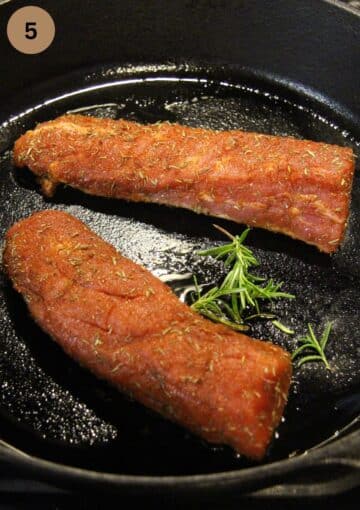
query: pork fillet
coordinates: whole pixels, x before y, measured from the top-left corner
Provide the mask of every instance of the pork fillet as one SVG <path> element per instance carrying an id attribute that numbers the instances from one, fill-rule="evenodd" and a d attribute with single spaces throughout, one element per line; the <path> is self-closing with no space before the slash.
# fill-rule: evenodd
<path id="1" fill-rule="evenodd" d="M 28 166 L 40 179 L 44 194 L 51 195 L 58 183 L 66 184 L 90 194 L 136 201 L 153 202 L 186 208 L 199 212 L 283 233 L 317 246 L 322 251 L 330 253 L 338 248 L 343 238 L 348 216 L 354 164 L 354 157 L 351 149 L 323 143 L 237 131 L 214 131 L 166 123 L 144 125 L 123 120 L 118 121 L 75 115 L 67 115 L 38 125 L 33 131 L 28 131 L 15 143 L 14 160 L 17 166 Z"/>
<path id="2" fill-rule="evenodd" d="M 122 256 L 77 219 L 63 212 L 42 211 L 15 224 L 7 233 L 3 260 L 5 268 L 16 290 L 22 294 L 34 319 L 70 356 L 94 373 L 145 405 L 198 434 L 210 442 L 228 444 L 240 453 L 254 459 L 262 459 L 282 415 L 288 394 L 292 370 L 290 357 L 283 349 L 267 342 L 255 340 L 204 319 L 178 300 L 168 287 L 143 268 Z"/>

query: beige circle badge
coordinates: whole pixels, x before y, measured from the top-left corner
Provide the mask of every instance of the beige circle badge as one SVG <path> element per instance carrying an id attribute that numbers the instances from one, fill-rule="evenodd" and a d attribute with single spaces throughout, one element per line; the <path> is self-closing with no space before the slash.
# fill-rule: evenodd
<path id="1" fill-rule="evenodd" d="M 42 52 L 48 48 L 54 39 L 55 33 L 55 25 L 53 19 L 47 11 L 37 6 L 27 6 L 18 9 L 10 16 L 7 26 L 7 32 L 8 38 L 13 47 L 20 52 L 27 54 L 37 54 Z"/>

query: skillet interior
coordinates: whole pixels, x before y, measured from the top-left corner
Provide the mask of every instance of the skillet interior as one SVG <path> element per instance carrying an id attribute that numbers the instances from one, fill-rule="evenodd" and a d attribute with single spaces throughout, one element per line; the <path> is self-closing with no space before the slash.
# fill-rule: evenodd
<path id="1" fill-rule="evenodd" d="M 0 130 L 1 173 L 0 201 L 2 212 L 0 223 L 2 237 L 11 224 L 39 209 L 56 208 L 75 214 L 128 257 L 142 264 L 160 277 L 166 278 L 180 296 L 191 282 L 190 273 L 195 273 L 201 282 L 214 282 L 223 274 L 221 265 L 197 256 L 196 250 L 224 240 L 212 226 L 214 219 L 185 211 L 147 204 L 134 204 L 87 196 L 68 188 L 59 190 L 51 202 L 42 198 L 31 172 L 13 169 L 10 150 L 15 139 L 37 123 L 78 108 L 84 113 L 149 122 L 165 120 L 218 129 L 239 128 L 281 135 L 289 135 L 352 146 L 357 154 L 359 148 L 345 118 L 333 120 L 331 109 L 320 105 L 321 115 L 307 107 L 308 98 L 299 98 L 296 105 L 283 94 L 274 95 L 274 84 L 259 82 L 257 87 L 248 87 L 245 79 L 232 83 L 207 79 L 205 74 L 188 72 L 187 77 L 179 77 L 172 71 L 147 72 L 142 68 L 124 76 L 121 70 L 108 69 L 88 74 L 86 89 L 73 90 L 71 79 L 57 95 L 34 90 L 33 102 L 3 125 Z M 53 461 L 100 471 L 126 474 L 171 475 L 214 473 L 245 468 L 253 464 L 226 448 L 212 447 L 139 405 L 130 401 L 77 366 L 33 323 L 20 297 L 13 291 L 9 282 L 1 275 L 0 336 L 0 432 L 3 439 L 24 451 Z M 296 369 L 286 414 L 265 460 L 268 463 L 300 454 L 348 431 L 359 413 L 360 347 L 358 338 L 360 293 L 359 286 L 360 267 L 357 251 L 359 247 L 359 179 L 356 175 L 348 235 L 340 252 L 332 257 L 320 254 L 313 248 L 281 236 L 258 230 L 251 231 L 248 242 L 261 261 L 261 274 L 284 282 L 284 289 L 295 294 L 297 299 L 291 302 L 279 301 L 275 306 L 283 322 L 296 330 L 296 337 L 289 337 L 264 322 L 255 324 L 249 333 L 253 336 L 272 340 L 290 350 L 294 350 L 297 338 L 305 333 L 308 321 L 321 331 L 328 320 L 335 321 L 328 350 L 331 372 L 315 362 Z M 215 220 L 234 234 L 241 232 L 243 227 L 230 222 Z"/>

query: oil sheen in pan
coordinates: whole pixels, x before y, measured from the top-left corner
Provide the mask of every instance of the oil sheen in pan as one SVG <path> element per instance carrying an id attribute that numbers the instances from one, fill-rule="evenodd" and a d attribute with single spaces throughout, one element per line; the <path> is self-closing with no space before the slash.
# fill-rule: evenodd
<path id="1" fill-rule="evenodd" d="M 37 327 L 29 316 L 25 305 L 1 274 L 0 326 L 1 330 L 0 359 L 0 436 L 20 448 L 49 459 L 96 470 L 153 475 L 205 473 L 237 469 L 251 465 L 249 461 L 236 455 L 228 448 L 210 446 L 110 388 L 74 363 Z M 336 436 L 355 419 L 359 412 L 360 348 L 358 336 L 353 333 L 359 330 L 359 262 L 356 253 L 359 246 L 359 185 L 357 177 L 354 184 L 353 211 L 344 248 L 332 258 L 319 253 L 313 248 L 281 236 L 258 230 L 251 231 L 247 241 L 261 261 L 261 274 L 284 282 L 284 288 L 298 297 L 293 301 L 278 301 L 274 306 L 283 322 L 297 332 L 295 336 L 287 336 L 266 322 L 256 323 L 249 333 L 258 338 L 269 339 L 291 351 L 295 348 L 297 338 L 305 333 L 308 321 L 321 331 L 328 320 L 335 321 L 327 352 L 333 371 L 328 371 L 320 364 L 312 363 L 295 370 L 292 388 L 286 412 L 265 462 L 269 462 L 302 452 Z M 348 133 L 331 123 L 331 111 L 328 120 L 303 107 L 258 90 L 200 79 L 165 78 L 127 80 L 53 97 L 12 119 L 0 129 L 4 148 L 9 148 L 17 137 L 36 123 L 70 111 L 114 118 L 122 117 L 142 122 L 169 121 L 218 129 L 238 128 L 282 135 L 290 135 L 352 146 L 358 152 L 358 146 Z M 150 204 L 135 204 L 87 196 L 69 188 L 60 188 L 50 202 L 43 198 L 30 172 L 12 168 L 10 152 L 4 151 L 0 160 L 2 177 L 0 193 L 2 213 L 0 220 L 1 236 L 12 223 L 36 210 L 50 208 L 65 210 L 79 217 L 126 256 L 142 264 L 173 287 L 178 296 L 189 299 L 193 273 L 201 283 L 215 283 L 224 273 L 221 263 L 199 257 L 195 251 L 225 241 L 212 226 L 214 219 L 189 212 Z M 242 232 L 243 226 L 222 220 L 215 221 L 234 233 Z"/>

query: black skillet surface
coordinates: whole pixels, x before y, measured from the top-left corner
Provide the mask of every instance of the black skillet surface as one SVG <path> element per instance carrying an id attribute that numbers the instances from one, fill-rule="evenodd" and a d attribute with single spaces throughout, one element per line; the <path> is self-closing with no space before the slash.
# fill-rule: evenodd
<path id="1" fill-rule="evenodd" d="M 352 133 L 346 129 L 347 121 L 333 123 L 331 109 L 325 115 L 287 98 L 284 89 L 275 95 L 271 83 L 259 82 L 257 88 L 248 86 L 246 81 L 226 82 L 208 78 L 204 70 L 189 67 L 185 75 L 164 66 L 160 68 L 111 68 L 88 72 L 83 88 L 76 88 L 76 75 L 56 83 L 57 95 L 53 95 L 53 83 L 33 92 L 33 101 L 1 126 L 1 237 L 15 221 L 40 209 L 53 208 L 64 210 L 80 218 L 125 255 L 144 266 L 171 285 L 180 297 L 191 283 L 191 274 L 196 274 L 201 283 L 215 283 L 223 273 L 222 265 L 196 256 L 196 250 L 225 241 L 212 225 L 215 219 L 185 211 L 148 204 L 135 204 L 87 196 L 69 188 L 60 189 L 51 201 L 43 198 L 33 177 L 27 170 L 18 170 L 12 166 L 10 149 L 19 135 L 39 122 L 73 110 L 92 115 L 132 119 L 142 122 L 165 120 L 218 129 L 238 128 L 280 135 L 289 135 L 351 146 L 357 154 L 359 146 Z M 159 481 L 163 476 L 181 480 L 190 475 L 203 475 L 247 473 L 260 468 L 225 447 L 213 447 L 126 398 L 76 365 L 33 323 L 20 296 L 15 293 L 5 276 L 1 275 L 0 415 L 0 435 L 5 442 L 34 457 L 91 471 L 119 475 L 132 475 L 130 484 L 143 481 L 143 476 Z M 318 253 L 316 249 L 282 236 L 253 229 L 247 241 L 261 261 L 260 274 L 285 282 L 283 288 L 297 296 L 295 301 L 279 301 L 274 307 L 282 321 L 297 331 L 294 336 L 287 336 L 266 322 L 256 322 L 248 334 L 273 341 L 291 352 L 310 321 L 320 333 L 328 320 L 335 322 L 328 347 L 328 356 L 332 369 L 328 372 L 322 364 L 310 363 L 295 371 L 289 401 L 283 421 L 276 434 L 263 466 L 278 466 L 300 461 L 329 447 L 340 438 L 355 430 L 360 408 L 359 388 L 360 376 L 358 329 L 360 296 L 359 285 L 360 268 L 357 253 L 359 245 L 359 181 L 355 177 L 351 217 L 346 239 L 339 253 L 331 257 Z M 244 227 L 231 222 L 215 220 L 233 233 L 240 233 Z M 267 484 L 264 470 L 261 485 Z"/>
<path id="2" fill-rule="evenodd" d="M 294 0 L 226 0 L 199 0 L 114 1 L 73 0 L 68 10 L 61 1 L 39 0 L 35 3 L 50 11 L 56 23 L 56 37 L 50 48 L 40 56 L 19 55 L 6 41 L 6 21 L 14 10 L 29 2 L 16 0 L 1 6 L 0 27 L 1 81 L 0 143 L 1 163 L 1 234 L 17 219 L 43 207 L 54 207 L 70 210 L 130 256 L 159 274 L 196 271 L 203 282 L 219 277 L 222 268 L 198 259 L 193 249 L 221 240 L 212 227 L 212 220 L 183 211 L 95 199 L 62 189 L 51 202 L 44 202 L 30 174 L 13 170 L 7 152 L 18 135 L 33 124 L 72 109 L 97 104 L 113 104 L 105 112 L 117 116 L 125 116 L 147 122 L 164 118 L 213 127 L 242 127 L 318 139 L 343 144 L 353 144 L 360 139 L 358 70 L 359 54 L 359 18 L 332 1 Z M 1 445 L 2 477 L 29 477 L 76 489 L 80 487 L 132 490 L 132 494 L 173 493 L 178 499 L 196 494 L 223 502 L 224 498 L 271 485 L 257 495 L 330 495 L 359 485 L 359 434 L 353 421 L 359 411 L 358 314 L 359 241 L 358 216 L 358 176 L 355 180 L 350 233 L 340 253 L 331 258 L 320 255 L 312 248 L 266 232 L 252 231 L 249 242 L 262 261 L 263 273 L 286 281 L 286 288 L 297 293 L 296 303 L 279 303 L 279 314 L 302 335 L 308 318 L 321 329 L 326 319 L 335 319 L 334 330 L 329 346 L 329 357 L 334 369 L 330 374 L 320 366 L 307 366 L 295 373 L 293 388 L 285 419 L 263 465 L 252 465 L 226 449 L 214 449 L 114 392 L 72 363 L 31 321 L 21 300 L 2 277 L 0 364 L 1 407 L 0 436 L 9 443 L 29 453 L 25 455 Z M 293 349 L 295 340 L 284 336 L 263 324 L 251 331 Z M 103 66 L 103 62 L 164 63 L 133 68 Z M 170 77 L 192 80 L 141 81 L 124 83 L 131 78 Z M 94 71 L 65 76 L 69 71 L 96 65 Z M 241 226 L 221 221 L 232 232 L 242 231 Z M 194 61 L 207 63 L 205 68 L 187 64 Z M 172 282 L 179 293 L 180 281 Z M 230 82 L 246 88 L 228 87 Z M 84 93 L 65 96 L 81 89 Z M 119 80 L 122 84 L 106 85 Z"/>

